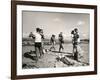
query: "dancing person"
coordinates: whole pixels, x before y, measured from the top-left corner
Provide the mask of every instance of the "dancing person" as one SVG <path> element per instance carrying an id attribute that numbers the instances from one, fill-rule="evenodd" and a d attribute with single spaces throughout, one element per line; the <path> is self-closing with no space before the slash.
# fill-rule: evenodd
<path id="1" fill-rule="evenodd" d="M 58 38 L 59 40 L 59 52 L 61 52 L 61 48 L 63 51 L 64 47 L 63 46 L 64 42 L 63 33 L 61 31 L 58 37 L 60 38 Z"/>
<path id="2" fill-rule="evenodd" d="M 50 42 L 52 46 L 50 48 L 50 52 L 52 48 L 53 49 L 55 50 L 55 46 L 56 40 L 55 39 L 55 35 L 52 35 L 50 41 Z"/>

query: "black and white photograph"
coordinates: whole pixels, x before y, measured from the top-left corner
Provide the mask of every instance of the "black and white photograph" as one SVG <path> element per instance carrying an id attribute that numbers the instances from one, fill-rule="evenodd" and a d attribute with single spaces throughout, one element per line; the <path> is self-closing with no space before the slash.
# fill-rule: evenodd
<path id="1" fill-rule="evenodd" d="M 12 63 L 11 68 L 12 66 L 11 72 L 12 70 L 12 78 L 20 79 L 31 78 L 36 78 L 53 77 L 66 76 L 83 75 L 96 74 L 97 72 L 97 41 L 96 43 L 97 37 L 96 33 L 97 27 L 96 23 L 97 17 L 97 7 L 93 5 L 80 5 L 68 4 L 52 3 L 32 2 L 16 1 L 18 2 L 12 2 L 12 51 L 12 55 L 11 59 Z"/>
<path id="2" fill-rule="evenodd" d="M 90 34 L 89 30 L 90 26 L 90 14 L 84 13 L 75 13 L 53 12 L 32 11 L 24 11 L 23 9 L 22 14 L 22 67 L 23 69 L 27 69 L 46 68 L 53 68 L 70 67 L 89 66 L 89 53 L 89 48 Z"/>

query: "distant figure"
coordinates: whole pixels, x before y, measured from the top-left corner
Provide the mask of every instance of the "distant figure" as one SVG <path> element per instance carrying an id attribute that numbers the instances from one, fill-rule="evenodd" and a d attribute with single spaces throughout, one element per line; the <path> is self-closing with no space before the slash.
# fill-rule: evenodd
<path id="1" fill-rule="evenodd" d="M 58 37 L 60 38 L 58 38 L 59 40 L 59 52 L 61 52 L 61 48 L 63 50 L 64 49 L 63 46 L 64 42 L 63 33 L 61 31 Z"/>
<path id="2" fill-rule="evenodd" d="M 75 28 L 73 34 L 74 32 L 73 37 L 73 50 L 74 56 L 74 60 L 77 60 L 78 62 L 78 47 L 77 47 L 79 43 L 78 41 L 79 39 L 79 35 L 78 30 L 79 29 Z"/>
<path id="3" fill-rule="evenodd" d="M 56 40 L 55 39 L 55 35 L 52 35 L 50 41 L 50 42 L 52 46 L 50 48 L 50 52 L 52 48 L 55 50 L 55 46 Z"/>
<path id="4" fill-rule="evenodd" d="M 40 33 L 40 28 L 36 28 L 36 32 L 32 34 L 32 31 L 29 36 L 29 37 L 33 37 L 31 38 L 35 39 L 35 49 L 37 60 L 41 57 L 42 53 L 42 42 L 41 44 L 42 40 Z"/>
<path id="5" fill-rule="evenodd" d="M 73 47 L 73 55 L 74 53 L 75 46 L 74 43 L 74 32 L 75 34 L 74 30 L 72 30 L 71 34 Z"/>

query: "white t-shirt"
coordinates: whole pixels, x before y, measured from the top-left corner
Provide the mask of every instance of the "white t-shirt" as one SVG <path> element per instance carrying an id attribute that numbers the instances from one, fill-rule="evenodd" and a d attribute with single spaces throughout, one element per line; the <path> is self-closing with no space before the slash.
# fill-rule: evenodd
<path id="1" fill-rule="evenodd" d="M 39 33 L 35 32 L 33 35 L 35 36 L 35 42 L 41 42 L 42 41 L 41 36 Z"/>

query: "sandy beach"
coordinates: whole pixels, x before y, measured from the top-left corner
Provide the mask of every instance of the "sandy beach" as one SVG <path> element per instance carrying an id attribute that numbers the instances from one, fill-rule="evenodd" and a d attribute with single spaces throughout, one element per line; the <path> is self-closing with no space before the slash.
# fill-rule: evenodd
<path id="1" fill-rule="evenodd" d="M 22 68 L 24 69 L 28 69 L 33 68 L 31 69 L 38 68 L 51 68 L 58 67 L 56 68 L 60 67 L 64 67 L 77 66 L 85 66 L 89 65 L 89 53 L 88 48 L 89 50 L 89 44 L 80 44 L 80 46 L 82 50 L 79 54 L 79 61 L 75 61 L 73 58 L 72 48 L 72 44 L 68 43 L 70 44 L 64 44 L 64 49 L 65 47 L 64 52 L 63 50 L 60 54 L 58 51 L 59 45 L 57 45 L 55 46 L 56 50 L 55 51 L 51 50 L 53 51 L 47 51 L 44 55 L 43 54 L 41 58 L 39 58 L 39 59 L 36 63 L 35 57 L 36 59 L 36 56 L 34 52 L 34 46 L 23 46 L 22 53 L 23 53 L 22 60 L 22 65 L 23 63 Z M 44 47 L 45 49 L 49 49 L 50 47 L 50 45 L 45 45 Z M 28 54 L 29 54 L 29 56 L 25 55 Z M 31 53 L 29 52 L 32 51 Z"/>

